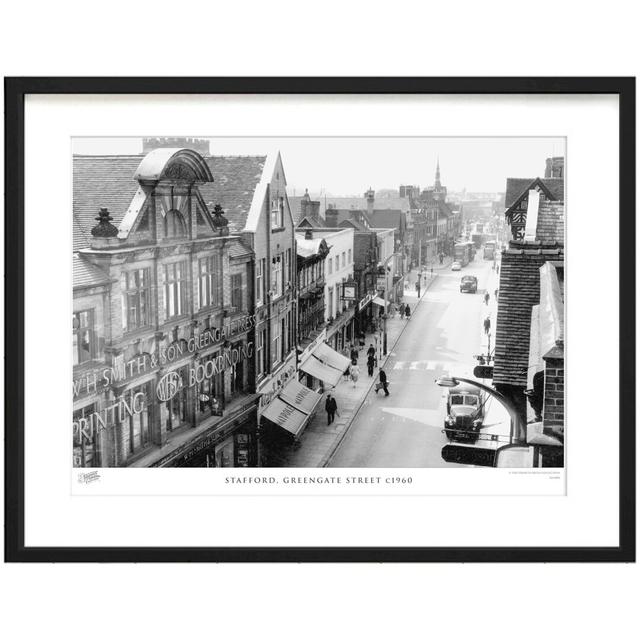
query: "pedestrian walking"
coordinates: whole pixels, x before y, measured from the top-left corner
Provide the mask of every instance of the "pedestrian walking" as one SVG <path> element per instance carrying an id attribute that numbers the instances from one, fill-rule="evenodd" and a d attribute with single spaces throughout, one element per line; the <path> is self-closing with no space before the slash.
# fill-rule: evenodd
<path id="1" fill-rule="evenodd" d="M 376 395 L 381 388 L 385 391 L 385 396 L 389 396 L 388 386 L 388 382 L 387 378 L 386 373 L 382 368 L 379 373 L 379 383 L 376 387 Z"/>
<path id="2" fill-rule="evenodd" d="M 375 348 L 371 342 L 369 346 L 369 347 L 366 353 L 369 358 L 371 356 L 375 358 L 376 352 Z"/>
<path id="3" fill-rule="evenodd" d="M 494 297 L 497 302 L 498 299 L 498 291 L 499 291 L 497 287 L 494 292 Z"/>
<path id="4" fill-rule="evenodd" d="M 337 403 L 334 397 L 330 394 L 328 394 L 325 403 L 325 409 L 327 413 L 328 425 L 332 424 L 335 419 L 335 415 L 337 412 Z"/>
<path id="5" fill-rule="evenodd" d="M 361 331 L 359 334 L 359 345 L 361 348 L 365 346 L 365 339 L 366 339 L 364 331 Z"/>
<path id="6" fill-rule="evenodd" d="M 350 356 L 351 360 L 356 362 L 357 365 L 357 362 L 359 354 L 358 350 L 355 346 L 354 344 L 351 345 Z"/>
<path id="7" fill-rule="evenodd" d="M 359 377 L 360 371 L 356 360 L 352 360 L 352 362 L 350 368 L 350 377 L 353 383 L 353 387 L 355 388 Z"/>
<path id="8" fill-rule="evenodd" d="M 416 282 L 415 286 L 417 293 L 418 299 L 420 296 L 421 287 L 420 285 L 420 281 L 419 278 Z"/>
<path id="9" fill-rule="evenodd" d="M 484 328 L 485 334 L 487 334 L 488 336 L 490 329 L 491 321 L 489 316 L 487 316 L 484 321 Z"/>
<path id="10" fill-rule="evenodd" d="M 488 306 L 489 298 L 490 300 L 490 295 L 488 291 L 486 291 L 484 297 L 485 305 Z"/>
<path id="11" fill-rule="evenodd" d="M 406 304 L 405 311 L 406 320 L 409 320 L 411 315 L 410 306 L 409 304 Z"/>
<path id="12" fill-rule="evenodd" d="M 405 303 L 401 303 L 399 308 L 399 312 L 401 317 L 404 317 L 405 311 Z"/>
<path id="13" fill-rule="evenodd" d="M 375 364 L 375 355 L 371 354 L 368 355 L 367 364 L 367 369 L 369 377 L 372 377 L 373 375 Z"/>
<path id="14" fill-rule="evenodd" d="M 499 274 L 499 264 L 496 264 L 496 274 Z"/>

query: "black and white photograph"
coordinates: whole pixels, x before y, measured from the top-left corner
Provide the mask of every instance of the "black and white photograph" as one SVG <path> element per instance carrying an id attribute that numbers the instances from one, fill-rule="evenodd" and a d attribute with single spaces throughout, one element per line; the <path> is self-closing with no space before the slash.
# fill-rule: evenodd
<path id="1" fill-rule="evenodd" d="M 71 437 L 73 469 L 196 467 L 212 469 L 253 467 L 370 469 L 469 468 L 565 468 L 565 226 L 574 218 L 564 195 L 568 158 L 563 137 L 236 137 L 161 135 L 151 137 L 75 137 L 72 141 L 72 211 L 67 223 L 73 238 L 72 395 Z M 87 484 L 97 476 L 85 471 L 77 477 Z"/>

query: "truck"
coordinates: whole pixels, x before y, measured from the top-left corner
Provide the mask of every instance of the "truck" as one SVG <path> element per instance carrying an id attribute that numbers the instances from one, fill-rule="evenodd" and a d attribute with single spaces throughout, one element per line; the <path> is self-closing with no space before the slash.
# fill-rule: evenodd
<path id="1" fill-rule="evenodd" d="M 477 249 L 480 249 L 482 245 L 484 237 L 483 234 L 479 233 L 475 233 L 471 235 L 471 239 Z"/>
<path id="2" fill-rule="evenodd" d="M 454 260 L 459 263 L 462 267 L 466 266 L 473 258 L 474 254 L 474 247 L 472 242 L 460 242 L 454 245 Z"/>
<path id="3" fill-rule="evenodd" d="M 450 441 L 458 441 L 475 442 L 478 438 L 484 419 L 484 395 L 480 389 L 471 385 L 462 383 L 447 390 L 446 413 L 443 432 Z"/>
<path id="4" fill-rule="evenodd" d="M 496 242 L 494 241 L 488 241 L 484 243 L 483 258 L 487 260 L 492 260 L 495 258 Z"/>

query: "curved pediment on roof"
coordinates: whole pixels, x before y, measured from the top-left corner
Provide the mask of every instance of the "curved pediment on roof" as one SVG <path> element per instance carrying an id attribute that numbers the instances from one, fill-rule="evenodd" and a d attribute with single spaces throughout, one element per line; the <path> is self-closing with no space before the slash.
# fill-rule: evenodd
<path id="1" fill-rule="evenodd" d="M 133 177 L 140 182 L 156 182 L 164 180 L 178 180 L 192 183 L 197 182 L 213 182 L 213 177 L 209 167 L 201 155 L 191 149 L 179 148 L 160 148 L 152 151 L 143 159 Z"/>

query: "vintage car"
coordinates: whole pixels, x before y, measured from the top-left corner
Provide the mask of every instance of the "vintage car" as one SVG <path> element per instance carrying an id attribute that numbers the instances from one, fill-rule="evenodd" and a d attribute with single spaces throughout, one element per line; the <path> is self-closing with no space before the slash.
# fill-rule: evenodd
<path id="1" fill-rule="evenodd" d="M 454 271 L 460 271 L 461 269 L 461 263 L 457 261 L 454 261 L 451 266 L 451 270 Z"/>
<path id="2" fill-rule="evenodd" d="M 460 292 L 477 293 L 478 282 L 475 276 L 466 275 L 461 278 L 460 285 Z"/>
<path id="3" fill-rule="evenodd" d="M 444 432 L 449 440 L 475 442 L 482 426 L 484 417 L 484 400 L 482 391 L 478 388 L 471 385 L 461 383 L 456 386 L 447 389 L 446 409 L 447 413 L 444 424 Z"/>

